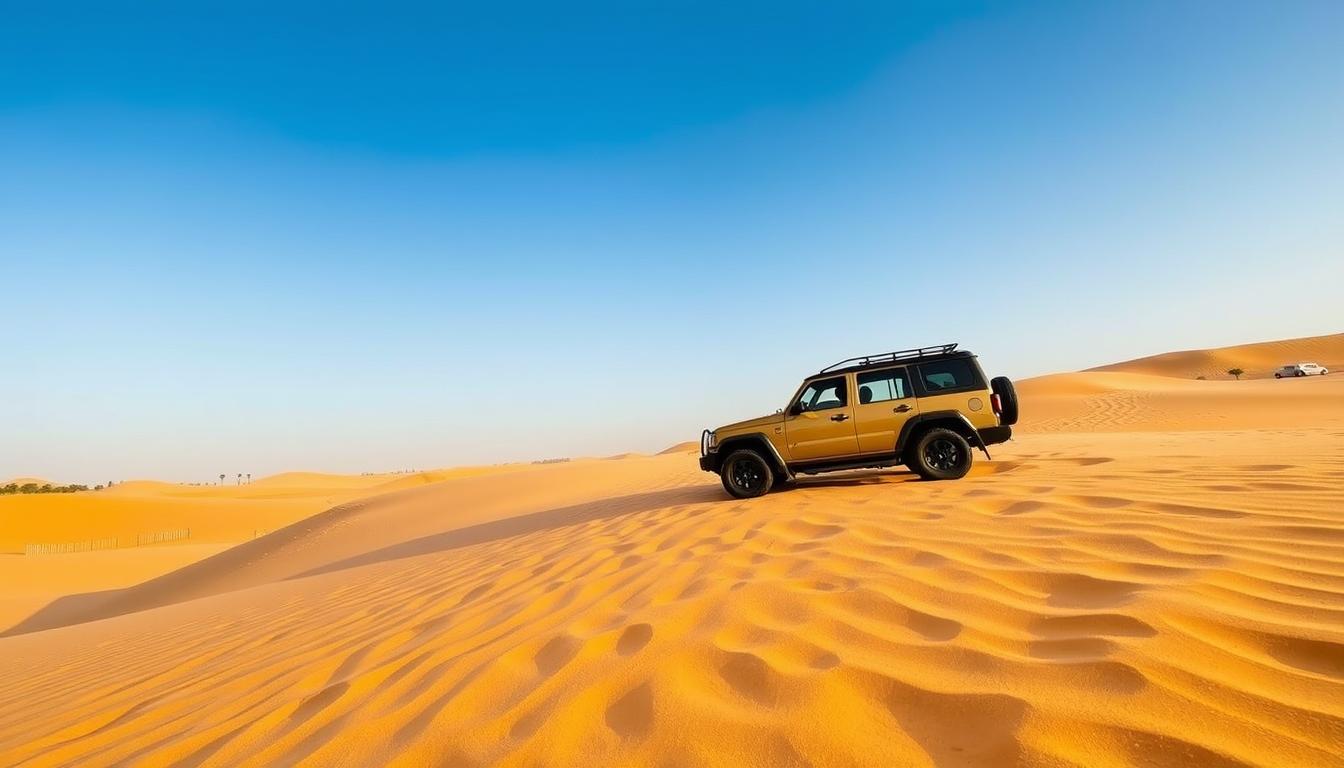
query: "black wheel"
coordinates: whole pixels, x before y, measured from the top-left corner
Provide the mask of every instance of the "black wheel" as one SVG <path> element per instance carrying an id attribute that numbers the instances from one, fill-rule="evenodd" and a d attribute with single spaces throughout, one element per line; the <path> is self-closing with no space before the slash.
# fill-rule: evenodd
<path id="1" fill-rule="evenodd" d="M 954 431 L 944 428 L 933 428 L 922 434 L 912 447 L 906 463 L 917 474 L 927 480 L 944 480 L 959 479 L 967 474 L 973 462 L 972 448 L 966 438 Z"/>
<path id="2" fill-rule="evenodd" d="M 1019 416 L 1019 404 L 1014 385 L 1008 377 L 1000 376 L 991 379 L 991 388 L 993 393 L 999 395 L 1001 408 L 1000 421 L 1001 425 L 1013 425 L 1017 423 Z"/>
<path id="3" fill-rule="evenodd" d="M 1283 376 L 1279 373 L 1275 373 L 1274 376 L 1277 379 L 1281 379 L 1282 377 Z"/>
<path id="4" fill-rule="evenodd" d="M 1294 374 L 1295 377 L 1301 377 L 1306 375 L 1304 371 L 1300 370 L 1296 370 Z"/>
<path id="5" fill-rule="evenodd" d="M 742 449 L 729 454 L 724 460 L 721 466 L 721 476 L 723 485 L 729 494 L 737 498 L 750 498 L 760 496 L 768 492 L 774 484 L 773 473 L 769 464 L 758 452 L 747 449 Z"/>

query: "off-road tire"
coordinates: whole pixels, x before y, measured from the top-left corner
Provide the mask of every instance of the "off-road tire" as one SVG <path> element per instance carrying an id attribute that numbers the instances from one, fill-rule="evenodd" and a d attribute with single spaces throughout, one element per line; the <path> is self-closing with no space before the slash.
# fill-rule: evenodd
<path id="1" fill-rule="evenodd" d="M 1307 376 L 1305 372 L 1301 370 L 1297 370 L 1299 371 L 1295 371 L 1294 376 L 1297 377 L 1302 377 Z"/>
<path id="2" fill-rule="evenodd" d="M 1019 403 L 1013 382 L 1007 377 L 1001 376 L 991 379 L 991 388 L 992 392 L 999 395 L 1001 410 L 999 416 L 1001 424 L 1009 426 L 1016 424 L 1019 418 Z"/>
<path id="3" fill-rule="evenodd" d="M 1283 376 L 1279 373 L 1275 373 L 1274 376 L 1277 379 L 1281 379 L 1282 377 Z"/>
<path id="4" fill-rule="evenodd" d="M 972 447 L 965 437 L 951 429 L 936 427 L 921 434 L 911 447 L 905 462 L 909 468 L 925 480 L 949 480 L 963 478 L 969 471 L 973 462 Z"/>
<path id="5" fill-rule="evenodd" d="M 756 451 L 748 449 L 740 449 L 729 454 L 722 462 L 720 472 L 723 486 L 728 493 L 737 498 L 751 498 L 763 495 L 774 486 L 774 476 L 768 461 Z"/>

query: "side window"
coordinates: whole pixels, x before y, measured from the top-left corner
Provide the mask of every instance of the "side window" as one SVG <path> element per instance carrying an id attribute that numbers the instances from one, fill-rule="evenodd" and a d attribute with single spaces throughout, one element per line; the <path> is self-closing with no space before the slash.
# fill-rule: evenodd
<path id="1" fill-rule="evenodd" d="M 857 379 L 860 404 L 897 400 L 911 396 L 910 385 L 905 368 L 898 368 L 859 374 Z"/>
<path id="2" fill-rule="evenodd" d="M 920 365 L 918 368 L 924 390 L 930 395 L 974 389 L 983 386 L 969 359 L 950 359 Z"/>
<path id="3" fill-rule="evenodd" d="M 799 399 L 803 411 L 811 411 L 842 407 L 846 404 L 847 396 L 845 378 L 842 376 L 831 379 L 818 380 L 811 383 L 805 388 Z"/>

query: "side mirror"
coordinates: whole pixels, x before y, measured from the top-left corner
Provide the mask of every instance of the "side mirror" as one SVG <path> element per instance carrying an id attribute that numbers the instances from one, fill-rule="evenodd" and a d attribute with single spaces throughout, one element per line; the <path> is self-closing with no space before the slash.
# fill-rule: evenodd
<path id="1" fill-rule="evenodd" d="M 800 415 L 803 411 L 803 404 L 801 401 L 797 401 L 790 406 L 789 410 L 789 414 L 795 416 Z"/>

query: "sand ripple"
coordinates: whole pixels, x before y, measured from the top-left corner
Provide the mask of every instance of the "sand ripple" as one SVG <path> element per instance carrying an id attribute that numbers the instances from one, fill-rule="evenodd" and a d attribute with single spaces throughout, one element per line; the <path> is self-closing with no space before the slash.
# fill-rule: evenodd
<path id="1" fill-rule="evenodd" d="M 1040 435 L 996 451 L 997 461 L 958 483 L 920 483 L 901 472 L 822 478 L 751 503 L 727 500 L 685 453 L 601 463 L 599 483 L 584 463 L 544 469 L 526 507 L 462 526 L 455 511 L 464 493 L 506 495 L 520 480 L 506 476 L 449 480 L 341 515 L 339 528 L 289 534 L 293 573 L 225 558 L 229 578 L 191 600 L 84 624 L 0 638 L 0 763 L 22 765 L 211 764 L 402 765 L 685 764 L 1003 765 L 1338 765 L 1344 740 L 1344 486 L 1330 475 L 1344 468 L 1344 443 L 1328 431 L 1305 430 L 1289 438 L 1268 433 Z M 341 543 L 346 534 L 364 543 L 355 557 Z M 390 523 L 411 507 L 416 523 Z"/>

